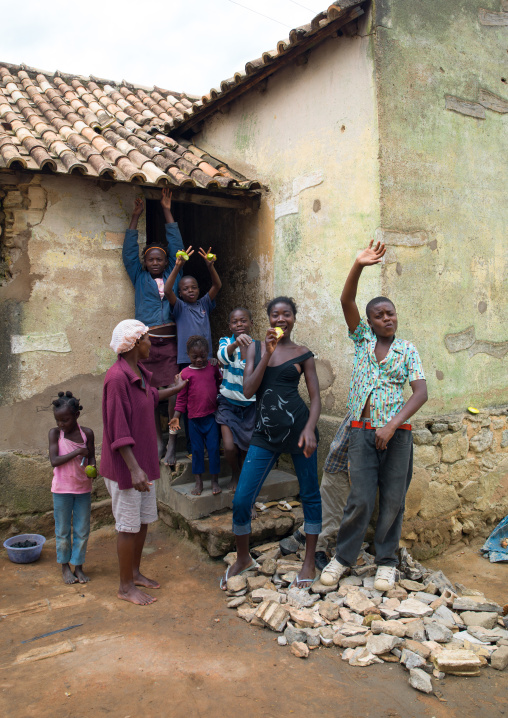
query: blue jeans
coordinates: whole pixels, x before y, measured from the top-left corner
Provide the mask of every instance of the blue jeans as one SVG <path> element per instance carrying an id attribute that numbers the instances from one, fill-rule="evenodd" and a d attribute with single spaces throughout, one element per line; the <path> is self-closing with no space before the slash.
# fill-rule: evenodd
<path id="1" fill-rule="evenodd" d="M 278 452 L 273 452 L 263 448 L 251 445 L 245 459 L 233 501 L 233 531 L 235 535 L 245 535 L 251 533 L 251 515 L 252 507 L 259 493 L 264 482 L 280 455 Z M 291 455 L 300 488 L 300 498 L 302 502 L 304 514 L 304 529 L 307 534 L 320 534 L 322 527 L 321 499 L 317 473 L 317 452 L 315 451 L 308 459 L 301 453 Z"/>
<path id="2" fill-rule="evenodd" d="M 84 565 L 86 550 L 90 531 L 91 493 L 76 494 L 66 493 L 53 493 L 57 562 L 61 564 L 70 563 L 75 566 Z M 71 541 L 71 521 L 72 523 L 72 544 Z"/>
<path id="3" fill-rule="evenodd" d="M 193 474 L 201 474 L 205 471 L 204 456 L 205 443 L 208 453 L 210 474 L 220 474 L 220 445 L 219 428 L 215 420 L 215 415 L 212 414 L 204 417 L 190 418 L 188 419 L 189 436 L 192 447 L 192 470 Z"/>
<path id="4" fill-rule="evenodd" d="M 412 476 L 413 448 L 412 431 L 398 428 L 385 450 L 377 450 L 375 444 L 375 430 L 356 427 L 351 429 L 348 452 L 351 489 L 337 537 L 336 559 L 344 565 L 351 566 L 356 563 L 374 508 L 377 493 L 379 488 L 379 513 L 376 525 L 374 541 L 377 565 L 394 566 L 398 564 L 398 550 L 405 505 L 405 498 Z"/>

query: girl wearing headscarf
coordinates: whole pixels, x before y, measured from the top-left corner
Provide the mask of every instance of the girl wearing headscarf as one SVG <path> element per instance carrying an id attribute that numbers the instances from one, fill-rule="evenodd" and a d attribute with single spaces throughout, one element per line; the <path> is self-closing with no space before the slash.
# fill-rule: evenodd
<path id="1" fill-rule="evenodd" d="M 154 412 L 158 402 L 178 393 L 187 384 L 177 375 L 173 386 L 163 389 L 157 389 L 151 385 L 151 374 L 143 364 L 150 352 L 149 327 L 139 321 L 130 319 L 121 322 L 115 327 L 110 345 L 119 358 L 106 373 L 104 384 L 102 405 L 103 417 L 103 439 L 100 471 L 112 500 L 112 506 L 118 538 L 117 545 L 120 573 L 120 582 L 118 598 L 140 605 L 147 605 L 157 600 L 138 587 L 153 589 L 160 588 L 159 583 L 142 575 L 140 571 L 140 562 L 148 524 L 157 520 L 157 507 L 153 481 L 159 478 L 159 465 Z"/>

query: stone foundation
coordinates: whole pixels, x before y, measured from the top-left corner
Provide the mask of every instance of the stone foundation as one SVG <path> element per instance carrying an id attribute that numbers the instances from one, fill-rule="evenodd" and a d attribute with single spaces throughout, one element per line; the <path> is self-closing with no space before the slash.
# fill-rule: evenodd
<path id="1" fill-rule="evenodd" d="M 487 536 L 498 522 L 508 513 L 508 404 L 483 410 L 478 414 L 465 413 L 442 416 L 417 418 L 413 423 L 414 449 L 414 468 L 413 479 L 406 500 L 406 510 L 402 533 L 402 542 L 416 558 L 423 559 L 440 553 L 451 544 L 462 542 L 467 543 L 476 535 Z"/>

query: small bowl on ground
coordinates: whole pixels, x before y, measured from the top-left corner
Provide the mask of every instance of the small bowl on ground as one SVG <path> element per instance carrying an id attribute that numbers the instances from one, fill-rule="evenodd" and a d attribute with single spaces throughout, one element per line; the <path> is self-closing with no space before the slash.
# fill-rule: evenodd
<path id="1" fill-rule="evenodd" d="M 37 561 L 41 554 L 43 546 L 46 541 L 44 536 L 37 534 L 23 534 L 14 536 L 4 541 L 3 545 L 6 549 L 10 560 L 15 563 L 29 563 Z M 11 545 L 19 542 L 28 541 L 36 541 L 36 546 L 24 548 L 16 548 Z"/>

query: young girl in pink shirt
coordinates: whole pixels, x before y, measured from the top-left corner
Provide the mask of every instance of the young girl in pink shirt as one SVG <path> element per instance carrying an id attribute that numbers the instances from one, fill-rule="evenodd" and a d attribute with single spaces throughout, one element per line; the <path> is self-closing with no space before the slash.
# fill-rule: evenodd
<path id="1" fill-rule="evenodd" d="M 187 341 L 186 348 L 191 364 L 181 371 L 181 379 L 188 382 L 178 395 L 174 415 L 169 428 L 174 431 L 180 429 L 179 418 L 183 412 L 188 414 L 189 436 L 192 446 L 192 470 L 196 484 L 191 493 L 199 496 L 203 491 L 204 454 L 205 444 L 208 452 L 212 489 L 214 495 L 221 493 L 218 477 L 220 471 L 219 436 L 219 429 L 215 419 L 218 392 L 222 379 L 221 373 L 216 365 L 211 365 L 208 360 L 209 344 L 205 336 L 193 335 Z"/>
<path id="2" fill-rule="evenodd" d="M 51 490 L 53 495 L 57 557 L 57 561 L 62 567 L 63 580 L 66 584 L 85 583 L 90 579 L 82 572 L 90 529 L 92 479 L 88 477 L 85 471 L 85 465 L 96 466 L 94 432 L 89 428 L 80 426 L 77 421 L 82 407 L 70 391 L 58 393 L 58 398 L 52 402 L 57 427 L 49 431 L 49 457 L 54 470 Z M 74 566 L 73 573 L 69 564 Z"/>

